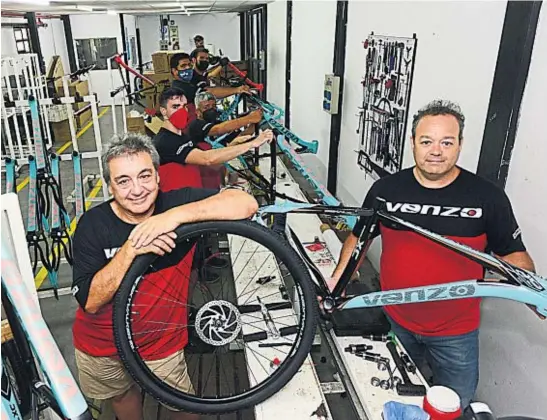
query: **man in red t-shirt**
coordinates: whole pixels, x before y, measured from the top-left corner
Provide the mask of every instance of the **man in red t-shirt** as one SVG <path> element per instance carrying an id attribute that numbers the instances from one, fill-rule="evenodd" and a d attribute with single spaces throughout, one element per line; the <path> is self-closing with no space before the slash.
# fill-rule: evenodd
<path id="1" fill-rule="evenodd" d="M 72 291 L 79 304 L 73 328 L 73 337 L 80 387 L 87 397 L 102 400 L 110 399 L 118 420 L 143 420 L 141 394 L 117 356 L 112 324 L 112 299 L 136 256 L 149 253 L 160 255 L 153 268 L 139 283 L 139 290 L 133 303 L 138 310 L 133 311 L 132 332 L 140 355 L 154 374 L 168 384 L 186 393 L 193 393 L 194 388 L 189 376 L 184 355 L 184 348 L 188 341 L 187 328 L 165 329 L 157 325 L 177 325 L 184 326 L 188 324 L 186 305 L 189 285 L 189 264 L 185 260 L 193 244 L 184 243 L 175 246 L 175 229 L 181 224 L 206 220 L 236 220 L 250 217 L 257 209 L 256 199 L 240 190 L 227 190 L 221 191 L 189 188 L 160 192 L 158 170 L 160 158 L 150 139 L 138 134 L 130 133 L 110 145 L 103 157 L 104 176 L 113 199 L 96 206 L 82 216 L 75 231 L 73 244 L 74 258 Z M 195 419 L 196 415 L 172 411 L 170 419 Z M 165 301 L 182 303 L 165 305 Z"/>
<path id="2" fill-rule="evenodd" d="M 363 208 L 371 208 L 377 196 L 386 200 L 386 211 L 425 228 L 481 251 L 489 250 L 508 262 L 530 271 L 534 271 L 534 264 L 527 252 L 509 200 L 502 189 L 490 182 L 457 166 L 463 139 L 464 117 L 457 105 L 444 101 L 433 101 L 414 116 L 412 130 L 412 144 L 415 166 L 380 179 L 372 185 L 363 203 Z M 434 384 L 450 387 L 459 394 L 464 408 L 473 398 L 478 382 L 478 331 L 480 319 L 480 298 L 457 300 L 385 306 L 384 309 L 395 333 L 419 367 L 426 360 L 432 369 Z M 372 237 L 382 235 L 382 253 L 380 263 L 380 282 L 382 290 L 388 290 L 483 278 L 484 270 L 482 266 L 412 232 L 381 223 Z M 338 264 L 328 286 L 334 288 L 345 268 L 364 228 L 366 219 L 361 218 L 344 244 Z"/>

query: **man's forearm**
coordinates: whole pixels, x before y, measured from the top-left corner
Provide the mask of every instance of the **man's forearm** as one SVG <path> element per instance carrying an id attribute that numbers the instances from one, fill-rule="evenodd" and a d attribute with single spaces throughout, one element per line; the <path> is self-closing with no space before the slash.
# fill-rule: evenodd
<path id="1" fill-rule="evenodd" d="M 218 99 L 222 99 L 232 95 L 236 94 L 238 88 L 230 87 L 208 87 L 204 90 L 211 93 Z"/>
<path id="2" fill-rule="evenodd" d="M 213 149 L 203 152 L 206 153 L 206 166 L 221 164 L 229 161 L 237 157 L 251 149 L 251 145 L 247 143 L 242 144 L 233 146 L 215 149 Z"/>
<path id="3" fill-rule="evenodd" d="M 223 68 L 222 66 L 219 66 L 215 68 L 207 73 L 207 77 L 210 78 L 215 78 L 219 76 Z"/>
<path id="4" fill-rule="evenodd" d="M 533 261 L 530 256 L 527 252 L 515 252 L 501 257 L 499 257 L 503 260 L 520 268 L 527 270 L 531 272 L 535 272 L 535 266 Z"/>
<path id="5" fill-rule="evenodd" d="M 230 133 L 238 129 L 246 126 L 252 123 L 248 115 L 243 117 L 230 120 L 214 125 L 209 131 L 209 135 L 215 136 L 219 136 L 225 134 Z"/>
<path id="6" fill-rule="evenodd" d="M 186 204 L 169 210 L 175 219 L 177 224 L 182 224 L 210 220 L 238 220 L 245 219 L 253 215 L 258 210 L 258 203 L 252 196 L 240 190 L 234 189 L 228 189 L 210 197 L 196 202 Z"/>
<path id="7" fill-rule="evenodd" d="M 349 261 L 357 243 L 358 238 L 351 232 L 345 241 L 342 248 L 339 258 L 338 263 L 333 273 L 333 277 L 339 278 L 345 269 Z"/>
<path id="8" fill-rule="evenodd" d="M 107 265 L 102 269 L 96 273 L 92 280 L 85 308 L 86 312 L 95 313 L 104 305 L 111 301 L 119 286 L 122 280 L 134 259 L 134 255 L 131 251 L 129 242 L 126 242 Z"/>

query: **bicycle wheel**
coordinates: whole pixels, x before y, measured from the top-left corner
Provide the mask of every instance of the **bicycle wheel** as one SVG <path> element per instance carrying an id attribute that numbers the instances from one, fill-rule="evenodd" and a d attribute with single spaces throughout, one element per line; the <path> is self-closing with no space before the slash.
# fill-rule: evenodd
<path id="1" fill-rule="evenodd" d="M 208 242 L 214 253 L 196 258 L 188 253 L 178 267 L 178 279 L 186 267 L 184 281 L 172 282 L 163 290 L 154 289 L 160 282 L 151 279 L 150 273 L 158 274 L 164 257 L 157 259 L 149 255 L 136 259 L 124 278 L 115 298 L 113 321 L 115 339 L 119 354 L 125 366 L 137 383 L 158 400 L 176 409 L 205 414 L 230 412 L 252 407 L 273 395 L 288 383 L 304 362 L 311 348 L 317 325 L 316 311 L 317 305 L 309 273 L 300 258 L 287 242 L 278 235 L 255 223 L 247 221 L 219 221 L 184 225 L 177 229 L 177 248 L 183 246 L 190 247 L 199 240 Z M 170 344 L 177 340 L 184 344 L 185 365 L 192 387 L 185 392 L 167 383 L 150 369 L 145 361 L 155 359 L 145 351 L 167 337 Z M 160 308 L 165 312 L 179 306 L 185 308 L 186 314 L 182 317 L 167 316 L 163 322 L 149 316 L 152 310 Z M 216 269 L 208 265 L 209 258 L 226 259 L 227 265 L 216 264 Z M 156 298 L 151 309 L 142 303 L 152 296 Z"/>

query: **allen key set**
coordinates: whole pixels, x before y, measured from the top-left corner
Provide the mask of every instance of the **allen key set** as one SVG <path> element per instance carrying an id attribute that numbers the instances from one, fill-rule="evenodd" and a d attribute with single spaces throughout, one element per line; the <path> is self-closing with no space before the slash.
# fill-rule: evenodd
<path id="1" fill-rule="evenodd" d="M 359 112 L 359 123 L 357 131 L 360 136 L 358 163 L 363 170 L 377 179 L 396 172 L 401 169 L 405 132 L 408 119 L 408 110 L 416 53 L 417 39 L 415 33 L 412 38 L 378 35 L 372 34 L 362 43 L 366 52 L 365 59 L 365 75 L 362 81 L 363 91 L 363 100 Z"/>

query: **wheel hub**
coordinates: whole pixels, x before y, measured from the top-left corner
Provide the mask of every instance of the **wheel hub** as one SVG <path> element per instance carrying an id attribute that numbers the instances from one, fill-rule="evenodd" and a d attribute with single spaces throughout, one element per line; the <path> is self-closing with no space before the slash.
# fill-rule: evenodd
<path id="1" fill-rule="evenodd" d="M 242 329 L 240 312 L 232 303 L 221 300 L 215 300 L 207 303 L 199 309 L 196 316 L 195 325 L 195 329 L 201 340 L 208 344 L 215 346 L 222 346 L 234 341 Z"/>

